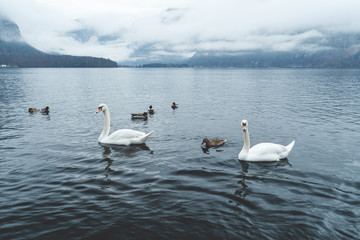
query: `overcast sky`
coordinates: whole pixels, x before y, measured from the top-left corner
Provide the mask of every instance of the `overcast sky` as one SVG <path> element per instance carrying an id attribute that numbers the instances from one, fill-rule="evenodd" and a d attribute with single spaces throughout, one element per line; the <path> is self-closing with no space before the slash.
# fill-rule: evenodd
<path id="1" fill-rule="evenodd" d="M 0 11 L 18 25 L 25 40 L 36 48 L 46 52 L 55 52 L 63 54 L 95 56 L 108 58 L 117 61 L 137 60 L 142 57 L 155 59 L 159 56 L 177 56 L 190 57 L 195 51 L 214 50 L 224 50 L 233 51 L 255 49 L 278 50 L 288 50 L 301 47 L 312 52 L 319 46 L 300 44 L 311 38 L 321 38 L 325 32 L 360 32 L 360 0 L 354 0 L 0 0 Z M 146 53 L 145 57 L 139 53 Z"/>

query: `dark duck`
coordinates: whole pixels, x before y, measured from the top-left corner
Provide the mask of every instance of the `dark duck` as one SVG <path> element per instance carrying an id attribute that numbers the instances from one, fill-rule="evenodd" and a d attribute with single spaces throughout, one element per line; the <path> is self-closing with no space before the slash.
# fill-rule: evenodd
<path id="1" fill-rule="evenodd" d="M 46 107 L 41 109 L 41 113 L 45 114 L 49 114 L 50 109 L 47 105 Z"/>
<path id="2" fill-rule="evenodd" d="M 155 111 L 153 107 L 151 106 L 153 105 L 150 105 L 148 111 L 148 113 L 152 115 L 153 113 L 154 115 Z"/>
<path id="3" fill-rule="evenodd" d="M 147 120 L 148 118 L 148 113 L 146 112 L 142 113 L 135 113 L 131 114 L 131 119 L 136 120 L 134 119 L 138 119 Z"/>
<path id="4" fill-rule="evenodd" d="M 172 109 L 174 109 L 178 108 L 178 103 L 177 105 L 174 101 L 171 106 Z"/>

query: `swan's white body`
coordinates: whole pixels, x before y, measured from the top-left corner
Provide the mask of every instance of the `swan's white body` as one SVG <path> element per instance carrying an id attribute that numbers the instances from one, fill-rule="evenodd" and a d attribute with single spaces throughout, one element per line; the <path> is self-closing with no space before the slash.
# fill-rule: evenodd
<path id="1" fill-rule="evenodd" d="M 250 148 L 250 141 L 248 129 L 248 122 L 245 120 L 242 121 L 242 126 L 244 138 L 244 144 L 242 149 L 238 156 L 239 160 L 264 162 L 265 161 L 278 161 L 281 159 L 285 159 L 288 155 L 292 149 L 295 143 L 295 140 L 290 143 L 289 145 L 285 146 L 279 144 L 269 143 L 260 143 Z"/>
<path id="2" fill-rule="evenodd" d="M 104 113 L 104 126 L 103 130 L 98 139 L 99 144 L 100 143 L 108 144 L 121 145 L 142 144 L 148 139 L 148 137 L 151 135 L 152 131 L 151 132 L 147 134 L 143 132 L 133 130 L 129 129 L 121 129 L 114 132 L 110 135 L 109 136 L 110 128 L 110 116 L 108 108 L 106 104 L 100 104 L 97 113 L 101 111 Z"/>

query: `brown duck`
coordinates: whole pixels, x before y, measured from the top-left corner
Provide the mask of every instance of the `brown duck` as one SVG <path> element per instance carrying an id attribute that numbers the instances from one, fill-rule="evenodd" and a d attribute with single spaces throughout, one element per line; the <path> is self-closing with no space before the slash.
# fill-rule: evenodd
<path id="1" fill-rule="evenodd" d="M 208 138 L 204 138 L 202 144 L 201 144 L 202 146 L 205 142 L 205 147 L 207 148 L 214 147 L 218 147 L 224 144 L 227 140 L 222 138 L 216 138 L 209 140 Z"/>
<path id="2" fill-rule="evenodd" d="M 29 107 L 28 112 L 33 113 L 38 111 L 38 109 L 36 108 L 30 108 Z"/>

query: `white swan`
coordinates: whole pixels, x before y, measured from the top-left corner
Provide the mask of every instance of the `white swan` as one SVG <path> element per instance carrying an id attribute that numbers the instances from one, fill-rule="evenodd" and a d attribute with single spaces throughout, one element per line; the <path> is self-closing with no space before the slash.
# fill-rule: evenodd
<path id="1" fill-rule="evenodd" d="M 121 129 L 114 132 L 110 135 L 109 136 L 110 128 L 110 117 L 109 110 L 106 104 L 100 104 L 96 113 L 98 113 L 102 111 L 104 114 L 104 126 L 103 130 L 98 139 L 98 143 L 111 144 L 120 145 L 141 144 L 145 143 L 145 142 L 151 134 L 152 130 L 150 133 L 146 134 L 143 132 L 133 130 L 129 129 Z"/>
<path id="2" fill-rule="evenodd" d="M 288 155 L 292 149 L 295 143 L 295 140 L 290 143 L 289 145 L 285 146 L 279 144 L 269 143 L 260 143 L 250 148 L 250 141 L 248 129 L 248 123 L 246 120 L 242 120 L 242 127 L 244 139 L 244 144 L 242 149 L 238 156 L 238 160 L 253 161 L 278 161 L 281 159 L 285 159 Z"/>

